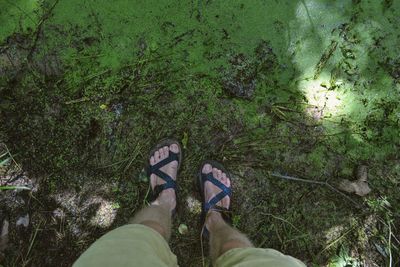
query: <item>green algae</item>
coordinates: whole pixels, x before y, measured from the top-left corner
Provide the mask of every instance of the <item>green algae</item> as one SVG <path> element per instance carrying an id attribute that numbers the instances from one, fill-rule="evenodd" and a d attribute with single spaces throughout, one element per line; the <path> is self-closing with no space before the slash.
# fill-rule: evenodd
<path id="1" fill-rule="evenodd" d="M 37 16 L 38 6 L 38 0 L 28 0 L 30 1 L 22 0 L 13 1 L 9 0 L 2 0 L 0 3 L 0 42 L 2 42 L 9 36 L 16 32 L 22 32 L 27 31 L 36 27 L 39 21 Z"/>

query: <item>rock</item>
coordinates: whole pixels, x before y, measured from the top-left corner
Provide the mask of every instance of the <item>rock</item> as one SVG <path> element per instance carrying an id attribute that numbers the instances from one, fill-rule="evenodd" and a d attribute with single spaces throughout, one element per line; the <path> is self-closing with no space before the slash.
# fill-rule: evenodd
<path id="1" fill-rule="evenodd" d="M 28 227 L 29 223 L 29 214 L 27 214 L 24 216 L 19 217 L 16 223 L 16 226 L 21 226 L 19 225 L 26 227 Z"/>

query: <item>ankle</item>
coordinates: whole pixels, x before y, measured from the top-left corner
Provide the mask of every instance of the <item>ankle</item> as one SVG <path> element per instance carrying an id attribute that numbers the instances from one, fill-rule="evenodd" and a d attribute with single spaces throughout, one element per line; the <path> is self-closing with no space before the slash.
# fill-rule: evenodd
<path id="1" fill-rule="evenodd" d="M 148 220 L 146 220 L 139 223 L 140 224 L 141 224 L 151 228 L 157 232 L 167 240 L 169 239 L 170 232 L 169 234 L 168 231 L 168 230 L 163 227 L 159 222 Z"/>
<path id="2" fill-rule="evenodd" d="M 219 212 L 213 211 L 209 211 L 209 212 L 207 215 L 205 223 L 207 228 L 209 231 L 213 231 L 214 230 L 220 226 L 224 223 L 224 221 L 221 214 Z"/>
<path id="3" fill-rule="evenodd" d="M 158 197 L 155 201 L 150 204 L 153 205 L 157 205 L 163 207 L 164 207 L 171 212 L 176 206 L 176 200 L 175 191 L 172 189 L 167 189 L 163 191 L 162 191 Z"/>

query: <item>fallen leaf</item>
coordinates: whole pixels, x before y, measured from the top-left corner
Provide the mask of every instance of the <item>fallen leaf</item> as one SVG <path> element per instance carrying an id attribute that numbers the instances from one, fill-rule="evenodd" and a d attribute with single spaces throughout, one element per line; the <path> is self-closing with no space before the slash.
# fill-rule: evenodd
<path id="1" fill-rule="evenodd" d="M 184 149 L 187 149 L 188 139 L 189 139 L 188 134 L 189 133 L 185 132 L 183 133 L 182 144 Z"/>
<path id="2" fill-rule="evenodd" d="M 344 179 L 339 185 L 339 189 L 349 193 L 354 193 L 360 196 L 364 196 L 368 194 L 371 190 L 369 187 L 367 182 L 362 181 L 358 180 L 354 182 L 352 182 L 346 179 Z"/>
<path id="3" fill-rule="evenodd" d="M 363 165 L 358 165 L 357 169 L 355 174 L 357 179 L 356 181 L 350 181 L 346 179 L 343 179 L 338 186 L 340 190 L 350 193 L 354 193 L 360 196 L 364 196 L 371 192 L 371 190 L 367 182 L 368 176 L 368 171 L 367 166 Z"/>
<path id="4" fill-rule="evenodd" d="M 188 232 L 188 228 L 186 224 L 180 224 L 178 228 L 178 232 L 183 235 L 184 235 Z"/>

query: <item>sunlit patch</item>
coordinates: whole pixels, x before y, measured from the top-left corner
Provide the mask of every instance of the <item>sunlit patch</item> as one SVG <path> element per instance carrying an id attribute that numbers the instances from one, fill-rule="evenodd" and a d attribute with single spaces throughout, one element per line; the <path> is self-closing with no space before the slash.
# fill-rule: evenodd
<path id="1" fill-rule="evenodd" d="M 78 235 L 82 234 L 83 229 L 78 226 L 80 222 L 88 220 L 90 223 L 92 225 L 104 228 L 109 227 L 114 221 L 116 217 L 117 211 L 119 208 L 119 204 L 116 202 L 109 201 L 99 196 L 92 196 L 88 198 L 83 201 L 80 195 L 73 192 L 62 192 L 62 193 L 55 195 L 55 200 L 59 203 L 62 208 L 58 211 L 53 211 L 53 217 L 56 219 L 64 219 L 66 218 L 74 222 L 74 229 L 70 229 L 74 234 Z M 92 214 L 94 207 L 97 211 L 93 217 Z M 63 212 L 68 210 L 68 213 Z"/>
<path id="2" fill-rule="evenodd" d="M 326 231 L 325 232 L 325 237 L 327 241 L 328 244 L 332 242 L 341 236 L 345 230 L 345 228 L 341 225 L 337 225 L 339 226 L 334 226 L 329 229 Z"/>
<path id="3" fill-rule="evenodd" d="M 332 86 L 327 81 L 322 78 L 314 80 L 302 81 L 300 86 L 304 93 L 311 107 L 320 112 L 320 117 L 332 116 L 337 115 L 341 111 L 342 103 L 342 95 L 336 90 L 329 90 Z M 335 84 L 336 86 L 339 84 Z M 341 83 L 340 82 L 335 83 Z"/>
<path id="4" fill-rule="evenodd" d="M 105 228 L 110 227 L 114 220 L 115 220 L 117 212 L 116 211 L 119 206 L 118 204 L 102 199 L 99 207 L 97 211 L 95 216 L 91 218 L 91 224 L 97 226 Z"/>
<path id="5" fill-rule="evenodd" d="M 191 196 L 188 196 L 186 199 L 187 206 L 190 212 L 194 214 L 200 214 L 201 212 L 201 205 L 200 201 L 195 198 Z"/>

